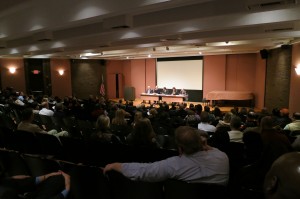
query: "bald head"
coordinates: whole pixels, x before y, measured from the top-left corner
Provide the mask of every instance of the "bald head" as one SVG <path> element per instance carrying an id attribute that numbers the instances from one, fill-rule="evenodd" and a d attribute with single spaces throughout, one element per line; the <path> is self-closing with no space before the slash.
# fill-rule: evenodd
<path id="1" fill-rule="evenodd" d="M 202 143 L 200 134 L 197 131 L 197 130 L 191 127 L 187 126 L 181 126 L 177 128 L 175 132 L 175 139 L 178 146 L 180 150 L 184 153 L 188 155 L 198 152 L 198 151 L 202 150 Z"/>
<path id="2" fill-rule="evenodd" d="M 267 174 L 265 179 L 264 188 L 265 194 L 267 199 L 300 199 L 300 191 L 299 187 L 300 181 L 300 153 L 296 152 L 292 152 L 283 155 L 278 158 L 273 164 L 271 168 Z"/>

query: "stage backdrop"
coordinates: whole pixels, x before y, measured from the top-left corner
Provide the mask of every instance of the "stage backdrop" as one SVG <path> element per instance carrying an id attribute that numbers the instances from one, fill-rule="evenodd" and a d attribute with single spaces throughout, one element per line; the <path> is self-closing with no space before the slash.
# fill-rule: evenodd
<path id="1" fill-rule="evenodd" d="M 165 58 L 158 58 L 156 66 L 157 67 L 156 71 L 157 83 L 158 87 L 161 88 L 165 87 L 170 90 L 172 87 L 176 87 L 176 89 L 181 89 L 183 88 L 188 91 L 189 99 L 187 100 L 197 102 L 202 101 L 203 95 L 203 90 L 202 86 L 203 80 L 203 56 L 196 56 L 194 57 L 187 57 Z"/>

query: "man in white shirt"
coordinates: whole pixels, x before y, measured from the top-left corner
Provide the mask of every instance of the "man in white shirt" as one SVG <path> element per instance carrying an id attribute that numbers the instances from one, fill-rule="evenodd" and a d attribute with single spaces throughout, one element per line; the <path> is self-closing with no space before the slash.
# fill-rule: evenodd
<path id="1" fill-rule="evenodd" d="M 198 124 L 198 129 L 201 130 L 205 131 L 206 132 L 214 132 L 216 131 L 216 127 L 210 124 L 209 123 L 209 113 L 205 111 L 202 111 L 200 115 L 201 123 Z"/>
<path id="2" fill-rule="evenodd" d="M 297 112 L 293 114 L 293 122 L 292 122 L 288 124 L 284 127 L 284 130 L 290 130 L 291 132 L 293 131 L 300 130 L 300 113 L 298 112 Z"/>
<path id="3" fill-rule="evenodd" d="M 105 173 L 110 170 L 114 170 L 121 173 L 126 177 L 135 180 L 154 182 L 163 181 L 169 179 L 173 179 L 180 180 L 192 183 L 209 183 L 223 185 L 227 184 L 229 176 L 229 162 L 226 154 L 213 147 L 208 147 L 202 142 L 201 135 L 196 129 L 186 126 L 182 126 L 177 128 L 175 133 L 175 137 L 180 155 L 176 156 L 160 161 L 152 163 L 114 163 L 106 165 L 103 171 Z"/>
<path id="4" fill-rule="evenodd" d="M 243 132 L 242 132 L 239 130 L 241 126 L 241 119 L 237 116 L 235 116 L 231 118 L 230 125 L 231 131 L 228 132 L 230 140 L 230 142 L 238 142 L 243 143 L 243 139 L 242 141 L 243 136 Z"/>
<path id="5" fill-rule="evenodd" d="M 48 102 L 42 102 L 41 106 L 42 108 L 39 112 L 40 115 L 53 116 L 54 112 L 53 111 L 49 109 L 49 105 Z"/>

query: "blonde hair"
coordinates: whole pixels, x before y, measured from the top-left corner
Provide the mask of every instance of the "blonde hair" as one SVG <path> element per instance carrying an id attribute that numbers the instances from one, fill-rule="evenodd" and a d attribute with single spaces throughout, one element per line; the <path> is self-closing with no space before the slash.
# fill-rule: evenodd
<path id="1" fill-rule="evenodd" d="M 112 124 L 119 125 L 127 125 L 127 123 L 125 119 L 125 111 L 122 109 L 118 109 L 115 114 L 115 116 L 112 121 Z"/>

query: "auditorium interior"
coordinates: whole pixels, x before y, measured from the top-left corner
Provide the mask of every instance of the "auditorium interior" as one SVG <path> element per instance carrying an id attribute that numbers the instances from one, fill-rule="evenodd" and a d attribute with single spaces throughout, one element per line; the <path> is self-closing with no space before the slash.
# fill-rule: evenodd
<path id="1" fill-rule="evenodd" d="M 205 197 L 220 197 L 212 194 L 217 192 L 227 198 L 264 198 L 262 182 L 238 186 L 238 180 L 245 180 L 236 176 L 242 170 L 248 164 L 254 165 L 253 155 L 257 156 L 259 146 L 252 148 L 250 155 L 241 143 L 224 149 L 229 158 L 230 169 L 228 186 L 222 188 L 199 185 L 191 186 L 172 181 L 151 183 L 131 181 L 116 172 L 103 175 L 101 171 L 107 164 L 115 162 L 151 162 L 158 161 L 178 155 L 174 135 L 175 129 L 183 124 L 199 130 L 200 120 L 189 125 L 185 117 L 198 112 L 199 104 L 204 112 L 208 110 L 210 116 L 216 113 L 216 108 L 223 112 L 222 116 L 213 115 L 221 121 L 226 113 L 231 112 L 241 117 L 240 131 L 245 132 L 248 117 L 255 112 L 255 120 L 261 123 L 262 115 L 275 118 L 275 112 L 286 116 L 289 120 L 279 118 L 278 121 L 298 121 L 297 114 L 300 110 L 300 3 L 296 0 L 126 0 L 62 0 L 15 0 L 11 1 L 0 1 L 0 92 L 0 198 L 8 193 L 14 195 L 15 189 L 8 188 L 2 179 L 13 176 L 34 176 L 37 184 L 45 182 L 52 186 L 61 184 L 63 192 L 57 192 L 64 198 L 178 198 L 188 193 L 190 198 L 200 198 L 195 195 L 206 193 Z M 135 111 L 141 111 L 144 117 L 149 117 L 160 147 L 153 149 L 128 146 L 126 140 L 135 130 Z M 111 126 L 119 108 L 126 111 L 125 118 L 132 132 L 109 129 L 117 136 L 99 138 L 98 121 L 101 115 L 109 116 Z M 41 127 L 47 136 L 25 132 L 23 136 L 18 135 L 18 126 L 23 120 L 29 101 L 35 98 L 38 103 L 33 109 L 34 116 L 33 123 Z M 40 117 L 37 111 L 49 106 L 55 113 L 56 103 L 65 105 L 67 116 L 58 121 L 52 118 Z M 296 142 L 299 130 L 286 129 L 287 123 L 276 123 L 277 131 L 291 143 Z M 69 132 L 69 137 L 48 135 L 51 129 Z M 217 139 L 212 132 L 208 131 L 207 143 L 215 147 Z M 168 115 L 172 125 L 169 129 L 161 124 Z M 158 113 L 162 118 L 157 121 L 151 117 Z M 179 121 L 171 117 L 175 108 Z M 92 134 L 96 136 L 99 142 L 89 140 Z M 160 112 L 165 109 L 171 112 L 166 116 Z M 23 101 L 26 95 L 26 103 L 16 104 L 16 100 Z M 168 94 L 161 93 L 163 87 L 167 88 Z M 177 89 L 175 95 L 171 95 L 173 86 Z M 215 119 L 210 122 L 217 126 L 219 122 Z M 185 192 L 175 191 L 181 186 Z M 239 110 L 246 110 L 245 115 L 241 115 Z M 53 177 L 53 183 L 44 179 Z M 56 179 L 51 175 L 64 176 Z M 159 86 L 159 91 L 155 92 L 155 86 Z M 182 88 L 187 94 L 180 94 Z M 68 183 L 71 177 L 71 191 Z M 81 183 L 90 180 L 94 183 Z M 51 173 L 60 170 L 59 174 Z M 45 103 L 46 98 L 52 99 Z M 267 194 L 266 198 L 273 198 Z"/>

